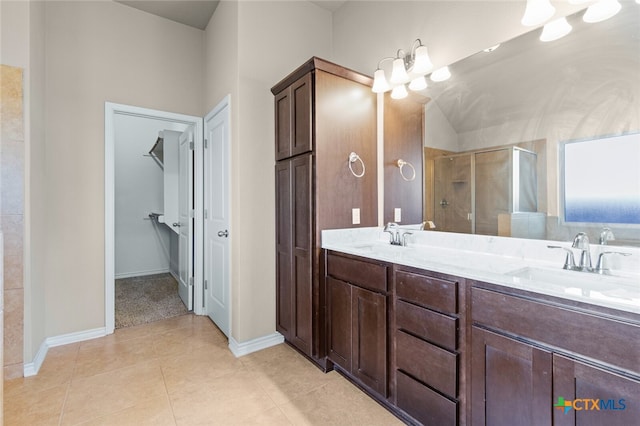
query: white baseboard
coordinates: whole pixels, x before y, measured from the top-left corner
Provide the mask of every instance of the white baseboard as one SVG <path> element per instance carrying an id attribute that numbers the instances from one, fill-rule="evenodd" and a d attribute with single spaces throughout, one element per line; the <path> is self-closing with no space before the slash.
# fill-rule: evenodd
<path id="1" fill-rule="evenodd" d="M 167 268 L 162 268 L 164 269 L 152 270 L 141 271 L 133 272 L 119 273 L 115 274 L 114 278 L 119 279 L 135 277 L 140 277 L 144 276 L 160 274 L 172 272 Z"/>
<path id="2" fill-rule="evenodd" d="M 235 357 L 240 357 L 284 342 L 284 338 L 280 333 L 276 332 L 273 334 L 261 337 L 244 342 L 238 342 L 232 337 L 229 338 L 229 348 Z"/>
<path id="3" fill-rule="evenodd" d="M 36 376 L 47 355 L 49 348 L 84 341 L 106 336 L 106 329 L 103 327 L 94 329 L 77 332 L 46 338 L 44 342 L 41 345 L 32 362 L 23 364 L 23 373 L 24 377 Z"/>

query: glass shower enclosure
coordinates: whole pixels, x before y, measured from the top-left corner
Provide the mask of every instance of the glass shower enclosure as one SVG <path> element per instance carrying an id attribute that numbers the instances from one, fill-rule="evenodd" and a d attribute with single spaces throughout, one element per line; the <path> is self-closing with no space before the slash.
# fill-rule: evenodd
<path id="1" fill-rule="evenodd" d="M 442 231 L 488 235 L 499 235 L 499 215 L 537 211 L 537 186 L 536 153 L 517 147 L 507 147 L 445 156 L 434 159 L 434 217 L 437 228 Z"/>

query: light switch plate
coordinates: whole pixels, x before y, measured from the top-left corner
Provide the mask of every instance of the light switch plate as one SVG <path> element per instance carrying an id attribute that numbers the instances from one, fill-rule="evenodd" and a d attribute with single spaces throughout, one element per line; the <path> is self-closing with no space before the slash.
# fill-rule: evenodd
<path id="1" fill-rule="evenodd" d="M 360 209 L 358 208 L 353 208 L 352 211 L 352 224 L 356 225 L 360 224 Z"/>
<path id="2" fill-rule="evenodd" d="M 401 208 L 394 208 L 394 222 L 398 223 L 401 222 Z"/>

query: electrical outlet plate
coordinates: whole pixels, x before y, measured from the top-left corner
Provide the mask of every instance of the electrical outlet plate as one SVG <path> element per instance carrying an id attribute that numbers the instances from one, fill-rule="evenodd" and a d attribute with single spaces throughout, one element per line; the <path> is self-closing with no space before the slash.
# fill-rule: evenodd
<path id="1" fill-rule="evenodd" d="M 398 223 L 401 222 L 401 208 L 394 208 L 394 222 Z"/>
<path id="2" fill-rule="evenodd" d="M 352 224 L 356 225 L 360 224 L 360 209 L 358 208 L 353 208 L 352 211 Z"/>

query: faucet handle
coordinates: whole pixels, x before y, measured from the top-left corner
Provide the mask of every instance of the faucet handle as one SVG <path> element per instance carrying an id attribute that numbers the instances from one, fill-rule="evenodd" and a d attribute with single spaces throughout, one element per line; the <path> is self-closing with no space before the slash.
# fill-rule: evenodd
<path id="1" fill-rule="evenodd" d="M 575 263 L 574 255 L 572 250 L 561 246 L 547 245 L 548 248 L 553 249 L 561 249 L 565 251 L 566 251 L 566 255 L 565 262 L 563 266 L 563 269 L 568 270 L 574 270 L 578 269 Z"/>
<path id="2" fill-rule="evenodd" d="M 406 247 L 407 245 L 407 236 L 413 235 L 413 233 L 411 232 L 403 232 L 402 237 L 402 246 Z"/>
<path id="3" fill-rule="evenodd" d="M 605 256 L 608 255 L 614 255 L 629 256 L 632 254 L 630 253 L 618 252 L 610 251 L 607 251 L 600 253 L 596 266 L 595 272 L 601 274 L 605 274 L 605 275 L 609 273 L 609 268 L 605 268 Z"/>
<path id="4" fill-rule="evenodd" d="M 599 240 L 599 244 L 603 245 L 607 245 L 607 241 L 611 241 L 616 239 L 613 233 L 608 227 L 604 227 L 601 232 L 600 235 Z"/>

